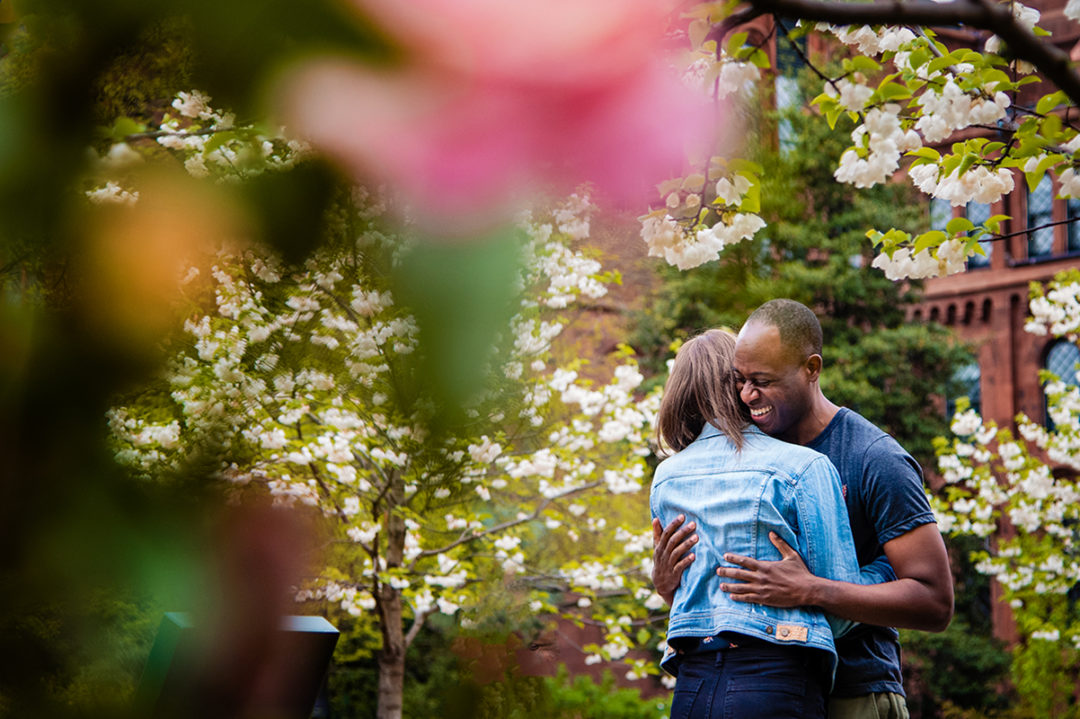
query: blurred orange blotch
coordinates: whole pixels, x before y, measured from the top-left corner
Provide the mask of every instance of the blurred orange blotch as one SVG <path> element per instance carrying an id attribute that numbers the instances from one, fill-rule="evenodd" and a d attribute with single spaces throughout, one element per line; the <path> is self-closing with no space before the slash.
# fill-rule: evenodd
<path id="1" fill-rule="evenodd" d="M 244 223 L 237 210 L 222 197 L 220 188 L 210 188 L 184 177 L 166 174 L 146 176 L 138 185 L 139 198 L 133 205 L 104 205 L 91 208 L 85 216 L 84 245 L 81 249 L 76 282 L 81 291 L 81 313 L 89 326 L 102 340 L 115 344 L 120 349 L 140 354 L 154 348 L 167 333 L 180 325 L 176 305 L 185 275 L 192 265 L 225 242 L 237 241 L 246 236 Z"/>

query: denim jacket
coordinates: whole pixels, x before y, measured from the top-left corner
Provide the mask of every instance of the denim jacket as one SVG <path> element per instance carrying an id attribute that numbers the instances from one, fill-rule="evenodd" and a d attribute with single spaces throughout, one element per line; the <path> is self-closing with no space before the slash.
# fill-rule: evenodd
<path id="1" fill-rule="evenodd" d="M 776 643 L 824 649 L 831 657 L 830 677 L 836 666 L 834 631 L 839 637 L 854 624 L 828 615 L 816 607 L 775 608 L 753 603 L 736 602 L 720 589 L 722 581 L 715 573 L 717 566 L 734 566 L 721 558 L 728 552 L 764 560 L 778 560 L 781 556 L 768 537 L 773 530 L 800 554 L 813 575 L 862 584 L 890 579 L 891 567 L 873 568 L 861 577 L 838 473 L 827 457 L 813 450 L 774 439 L 752 425 L 744 433 L 745 442 L 740 452 L 722 432 L 707 424 L 697 439 L 681 451 L 661 462 L 655 472 L 650 495 L 651 514 L 666 525 L 681 513 L 697 524 L 698 543 L 694 546 L 695 560 L 684 573 L 669 613 L 668 646 L 660 665 L 670 673 L 677 674 L 678 654 L 670 645 L 672 639 L 683 637 L 705 638 L 728 631 Z"/>

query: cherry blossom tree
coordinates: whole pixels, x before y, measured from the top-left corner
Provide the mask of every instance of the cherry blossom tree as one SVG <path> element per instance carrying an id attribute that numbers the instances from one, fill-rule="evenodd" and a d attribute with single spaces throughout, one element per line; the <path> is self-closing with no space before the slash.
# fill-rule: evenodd
<path id="1" fill-rule="evenodd" d="M 1060 378 L 1045 370 L 1042 375 L 1052 426 L 1048 427 L 1022 413 L 1016 419 L 1019 436 L 990 422 L 962 403 L 951 424 L 952 439 L 937 439 L 938 467 L 946 483 L 944 496 L 931 498 L 943 532 L 949 535 L 972 535 L 986 539 L 985 548 L 976 552 L 976 570 L 993 578 L 1002 588 L 1003 598 L 1012 608 L 1022 640 L 1014 653 L 1014 680 L 1026 703 L 1043 715 L 1075 715 L 1075 706 L 1068 710 L 1078 681 L 1076 652 L 1080 652 L 1080 613 L 1067 596 L 1080 582 L 1080 556 L 1077 551 L 1077 523 L 1080 518 L 1080 489 L 1074 473 L 1080 469 L 1080 392 L 1075 377 Z M 1060 275 L 1046 287 L 1033 287 L 1027 331 L 1035 335 L 1057 337 L 1077 342 L 1080 323 L 1080 272 L 1073 270 Z"/>
<path id="2" fill-rule="evenodd" d="M 662 605 L 648 584 L 652 534 L 640 517 L 617 510 L 627 501 L 646 517 L 641 491 L 646 484 L 656 393 L 640 396 L 641 373 L 627 355 L 606 376 L 580 360 L 558 367 L 553 345 L 580 304 L 602 298 L 614 276 L 578 249 L 589 236 L 591 203 L 576 194 L 549 212 L 522 220 L 519 306 L 488 356 L 487 384 L 465 407 L 466 422 L 449 432 L 433 430 L 438 403 L 423 384 L 417 356 L 426 351 L 417 321 L 397 297 L 386 270 L 417 249 L 416 241 L 390 231 L 384 217 L 388 201 L 356 189 L 338 205 L 321 249 L 298 267 L 289 267 L 271 253 L 253 246 L 221 249 L 185 273 L 184 288 L 190 310 L 163 383 L 133 404 L 115 407 L 108 419 L 118 460 L 149 481 L 185 471 L 193 453 L 216 467 L 216 480 L 271 496 L 277 505 L 310 508 L 326 518 L 332 538 L 323 566 L 296 593 L 297 601 L 324 601 L 364 621 L 379 636 L 379 716 L 400 716 L 406 650 L 434 613 L 455 616 L 463 624 L 479 620 L 486 594 L 510 588 L 531 613 L 587 620 L 604 628 L 604 643 L 586 648 L 592 661 L 625 659 L 631 647 L 656 647 L 650 615 Z M 272 171 L 306 152 L 301 145 L 264 137 L 209 108 L 205 96 L 195 92 L 178 97 L 155 139 L 179 154 L 191 173 L 235 180 L 238 172 Z M 139 193 L 113 184 L 87 191 L 89 201 L 136 205 Z M 627 659 L 627 674 L 639 679 L 656 672 L 650 661 Z M 205 124 L 227 126 L 225 142 L 199 133 Z M 580 554 L 552 552 L 558 540 L 578 546 Z"/>

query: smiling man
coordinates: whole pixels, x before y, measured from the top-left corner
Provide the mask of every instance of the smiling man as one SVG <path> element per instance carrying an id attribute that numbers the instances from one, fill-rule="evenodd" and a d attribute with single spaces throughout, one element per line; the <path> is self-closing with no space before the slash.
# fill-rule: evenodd
<path id="1" fill-rule="evenodd" d="M 835 642 L 840 659 L 828 714 L 830 718 L 867 717 L 895 719 L 909 716 L 903 697 L 898 635 L 894 627 L 942 632 L 951 619 L 953 607 L 952 576 L 945 547 L 924 492 L 919 465 L 894 439 L 854 411 L 835 405 L 824 396 L 818 382 L 822 368 L 822 331 L 814 312 L 796 301 L 781 299 L 768 302 L 751 314 L 739 334 L 733 363 L 742 401 L 748 406 L 753 422 L 771 436 L 815 449 L 828 457 L 838 469 L 860 565 L 877 575 L 896 576 L 895 580 L 877 584 L 859 585 L 814 577 L 794 550 L 777 537 L 771 537 L 782 559 L 770 561 L 725 554 L 727 565 L 716 569 L 725 590 L 736 600 L 778 607 L 814 605 L 843 618 L 864 624 Z M 685 569 L 693 561 L 694 525 L 679 518 L 663 529 L 654 521 L 654 586 L 669 603 Z"/>

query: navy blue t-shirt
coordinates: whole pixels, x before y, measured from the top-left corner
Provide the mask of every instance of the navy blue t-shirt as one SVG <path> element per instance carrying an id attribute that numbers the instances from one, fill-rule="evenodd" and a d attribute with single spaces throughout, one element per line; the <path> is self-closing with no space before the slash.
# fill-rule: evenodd
<path id="1" fill-rule="evenodd" d="M 825 454 L 832 461 L 839 472 L 860 567 L 884 557 L 883 544 L 925 524 L 936 522 L 923 488 L 921 469 L 916 461 L 890 436 L 854 411 L 842 407 L 820 435 L 806 446 Z M 839 697 L 853 697 L 880 692 L 893 692 L 903 695 L 898 634 L 895 629 L 862 624 L 835 642 L 839 660 L 833 694 Z"/>

